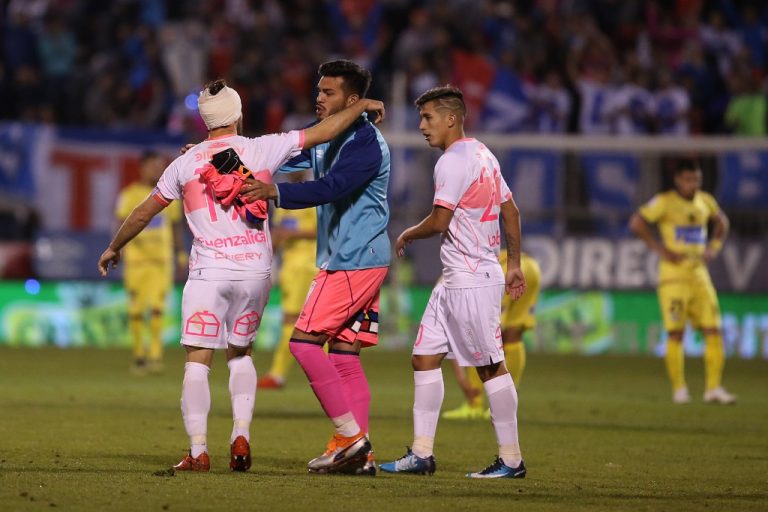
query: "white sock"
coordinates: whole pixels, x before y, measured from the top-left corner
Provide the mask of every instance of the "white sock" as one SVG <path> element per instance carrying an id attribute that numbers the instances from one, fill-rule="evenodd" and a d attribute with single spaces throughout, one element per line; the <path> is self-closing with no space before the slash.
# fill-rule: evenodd
<path id="1" fill-rule="evenodd" d="M 361 429 L 354 417 L 353 413 L 349 412 L 338 417 L 330 418 L 334 425 L 336 433 L 346 437 L 351 437 L 360 433 Z"/>
<path id="2" fill-rule="evenodd" d="M 185 429 L 190 439 L 192 457 L 196 458 L 202 453 L 207 451 L 207 419 L 211 403 L 208 379 L 210 368 L 204 364 L 192 362 L 186 362 L 181 399 L 181 408 Z"/>
<path id="3" fill-rule="evenodd" d="M 412 448 L 413 453 L 419 457 L 427 457 L 432 456 L 437 423 L 444 396 L 444 385 L 442 372 L 439 368 L 434 370 L 422 371 L 414 371 L 414 385 L 415 383 L 413 414 L 414 422 L 414 440 Z"/>
<path id="4" fill-rule="evenodd" d="M 489 380 L 483 384 L 490 404 L 491 416 L 499 447 L 499 456 L 508 467 L 518 467 L 522 459 L 519 445 L 516 413 L 518 400 L 516 390 L 510 374 L 505 374 Z"/>
<path id="5" fill-rule="evenodd" d="M 250 442 L 250 425 L 253 415 L 257 383 L 257 374 L 251 356 L 243 356 L 232 359 L 227 363 L 230 371 L 229 384 L 229 390 L 231 397 L 233 419 L 234 423 L 230 442 L 234 442 L 238 436 L 243 436 Z"/>

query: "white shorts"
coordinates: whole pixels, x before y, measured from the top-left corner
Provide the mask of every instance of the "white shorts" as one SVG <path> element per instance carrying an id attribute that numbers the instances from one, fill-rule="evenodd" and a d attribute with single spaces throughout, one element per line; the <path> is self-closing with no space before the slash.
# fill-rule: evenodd
<path id="1" fill-rule="evenodd" d="M 271 286 L 271 278 L 230 281 L 212 281 L 196 279 L 189 279 L 184 288 L 182 298 L 182 322 L 181 345 L 217 349 L 225 349 L 228 343 L 240 347 L 246 347 L 250 345 L 260 324 Z"/>
<path id="2" fill-rule="evenodd" d="M 447 354 L 447 358 L 455 358 L 461 366 L 485 366 L 503 361 L 504 357 L 500 327 L 500 315 L 501 301 L 504 291 L 504 285 L 497 285 L 474 288 L 446 288 L 441 281 L 435 286 L 424 313 L 413 349 L 413 355 L 430 355 Z"/>

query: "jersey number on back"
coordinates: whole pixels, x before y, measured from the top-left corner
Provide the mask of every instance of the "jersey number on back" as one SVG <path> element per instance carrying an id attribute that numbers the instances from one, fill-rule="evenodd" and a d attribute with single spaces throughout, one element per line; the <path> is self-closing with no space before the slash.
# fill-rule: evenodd
<path id="1" fill-rule="evenodd" d="M 489 202 L 483 214 L 480 219 L 480 222 L 485 222 L 494 221 L 498 220 L 498 214 L 492 212 L 494 206 L 496 202 L 496 189 L 495 184 L 491 184 L 491 193 Z M 485 180 L 485 175 L 486 169 L 485 167 L 480 171 L 479 183 L 483 184 Z"/>

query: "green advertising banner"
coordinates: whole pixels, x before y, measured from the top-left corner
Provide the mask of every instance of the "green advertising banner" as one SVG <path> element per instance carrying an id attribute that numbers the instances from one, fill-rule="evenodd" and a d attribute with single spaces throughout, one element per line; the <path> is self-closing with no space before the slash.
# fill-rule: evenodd
<path id="1" fill-rule="evenodd" d="M 108 282 L 43 282 L 29 281 L 0 281 L 0 345 L 19 347 L 53 346 L 64 347 L 129 347 L 125 293 L 121 284 Z M 548 290 L 542 293 L 536 311 L 537 325 L 535 330 L 526 333 L 525 340 L 530 350 L 557 353 L 582 353 L 660 354 L 663 350 L 664 338 L 655 294 L 651 292 L 557 291 Z M 724 338 L 728 354 L 748 358 L 768 358 L 768 295 L 720 294 Z M 382 291 L 381 308 L 382 346 L 386 348 L 409 348 L 431 290 L 425 287 L 404 288 L 394 295 L 388 287 Z M 278 340 L 281 318 L 279 289 L 274 289 L 265 311 L 255 344 L 257 349 L 271 349 Z M 179 285 L 169 297 L 164 330 L 165 344 L 179 343 L 181 289 Z M 686 352 L 692 356 L 702 352 L 701 339 L 691 331 L 686 333 Z"/>

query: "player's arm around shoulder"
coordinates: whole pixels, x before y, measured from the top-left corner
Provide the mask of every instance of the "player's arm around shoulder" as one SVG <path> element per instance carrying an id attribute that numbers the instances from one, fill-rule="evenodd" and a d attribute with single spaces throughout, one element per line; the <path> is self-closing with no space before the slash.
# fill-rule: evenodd
<path id="1" fill-rule="evenodd" d="M 367 98 L 362 98 L 340 111 L 328 117 L 319 123 L 304 130 L 304 142 L 303 147 L 306 149 L 331 140 L 343 133 L 347 128 L 365 112 L 377 113 L 376 122 L 377 124 L 384 119 L 385 111 L 383 102 Z"/>
<path id="2" fill-rule="evenodd" d="M 280 183 L 274 187 L 274 194 L 266 199 L 277 199 L 276 204 L 279 208 L 296 209 L 317 206 L 346 198 L 364 186 L 381 171 L 384 155 L 378 141 L 376 129 L 369 123 L 362 123 L 353 136 L 345 141 L 339 152 L 339 156 L 328 172 L 318 179 L 300 183 Z"/>

